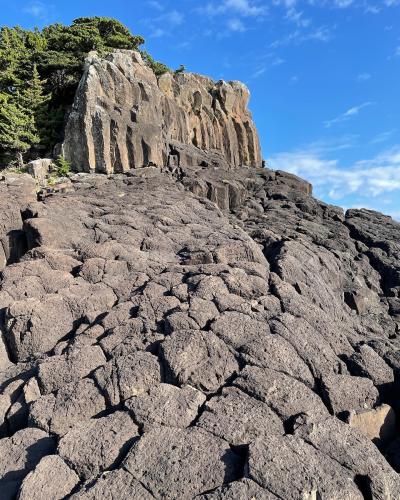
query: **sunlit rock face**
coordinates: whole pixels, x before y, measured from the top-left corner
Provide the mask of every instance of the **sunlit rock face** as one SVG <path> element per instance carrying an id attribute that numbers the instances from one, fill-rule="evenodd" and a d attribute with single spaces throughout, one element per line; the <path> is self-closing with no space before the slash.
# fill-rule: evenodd
<path id="1" fill-rule="evenodd" d="M 84 74 L 78 88 L 72 110 L 67 122 L 63 147 L 64 155 L 77 171 L 122 172 L 152 163 L 158 166 L 166 164 L 171 146 L 181 154 L 181 163 L 190 166 L 197 166 L 206 160 L 205 153 L 209 154 L 207 158 L 213 165 L 226 167 L 247 166 L 261 166 L 261 155 L 258 134 L 248 109 L 249 91 L 242 82 L 215 82 L 209 78 L 191 73 L 165 74 L 157 78 L 151 69 L 145 65 L 139 53 L 127 50 L 119 50 L 102 59 L 94 53 L 87 58 Z"/>

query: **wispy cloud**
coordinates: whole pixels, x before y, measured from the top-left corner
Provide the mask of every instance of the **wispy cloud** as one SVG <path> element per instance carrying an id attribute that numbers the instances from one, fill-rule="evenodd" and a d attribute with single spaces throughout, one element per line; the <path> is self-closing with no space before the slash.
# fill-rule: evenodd
<path id="1" fill-rule="evenodd" d="M 308 149 L 276 154 L 267 161 L 269 167 L 278 170 L 284 170 L 300 176 L 312 182 L 319 196 L 335 201 L 339 201 L 348 195 L 370 196 L 374 198 L 400 189 L 400 144 L 392 149 L 386 151 L 370 159 L 358 161 L 346 168 L 341 167 L 337 159 L 328 159 L 316 150 Z"/>
<path id="2" fill-rule="evenodd" d="M 227 12 L 232 13 L 246 17 L 252 17 L 259 16 L 263 15 L 267 13 L 267 7 L 251 0 L 223 0 L 222 2 L 216 3 L 209 3 L 204 6 L 199 8 L 198 10 L 210 16 L 216 16 Z"/>
<path id="3" fill-rule="evenodd" d="M 147 26 L 150 31 L 150 38 L 160 38 L 171 34 L 171 29 L 183 24 L 185 20 L 185 17 L 183 13 L 175 9 L 174 9 L 167 12 L 163 12 L 155 17 L 149 19 L 143 20 Z M 154 2 L 154 6 L 158 4 L 158 2 Z M 156 6 L 155 9 L 160 10 Z"/>
<path id="4" fill-rule="evenodd" d="M 364 82 L 370 80 L 372 76 L 371 74 L 367 72 L 364 72 L 357 75 L 357 80 L 360 82 Z"/>
<path id="5" fill-rule="evenodd" d="M 50 21 L 53 15 L 54 9 L 54 5 L 45 3 L 40 1 L 32 1 L 26 5 L 23 10 L 26 13 L 40 20 L 45 21 Z"/>
<path id="6" fill-rule="evenodd" d="M 158 1 L 156 0 L 149 0 L 148 2 L 147 0 L 147 5 L 152 8 L 161 12 L 162 11 L 164 10 L 164 6 Z"/>
<path id="7" fill-rule="evenodd" d="M 360 111 L 365 108 L 373 105 L 375 103 L 371 102 L 366 102 L 358 106 L 355 106 L 350 108 L 345 112 L 334 118 L 330 120 L 325 121 L 324 124 L 325 128 L 329 128 L 336 124 L 341 123 L 347 121 L 356 116 L 359 115 Z"/>
<path id="8" fill-rule="evenodd" d="M 273 57 L 273 58 L 266 62 L 264 62 L 258 65 L 252 74 L 250 78 L 251 79 L 255 79 L 263 75 L 264 74 L 270 69 L 274 67 L 282 65 L 285 62 L 283 58 L 277 57 Z"/>
<path id="9" fill-rule="evenodd" d="M 291 45 L 299 45 L 305 42 L 309 41 L 324 42 L 324 43 L 329 42 L 332 38 L 332 29 L 335 27 L 321 26 L 307 31 L 302 30 L 298 29 L 292 32 L 281 38 L 274 41 L 270 44 L 270 47 L 275 49 L 279 47 L 283 47 Z"/>
<path id="10" fill-rule="evenodd" d="M 227 26 L 230 31 L 237 32 L 245 32 L 246 30 L 244 23 L 239 19 L 237 18 L 233 18 L 235 19 L 229 19 L 227 23 Z"/>
<path id="11" fill-rule="evenodd" d="M 383 143 L 387 141 L 393 137 L 393 136 L 397 131 L 397 129 L 393 129 L 391 130 L 382 132 L 378 134 L 370 141 L 372 145 L 376 144 Z"/>

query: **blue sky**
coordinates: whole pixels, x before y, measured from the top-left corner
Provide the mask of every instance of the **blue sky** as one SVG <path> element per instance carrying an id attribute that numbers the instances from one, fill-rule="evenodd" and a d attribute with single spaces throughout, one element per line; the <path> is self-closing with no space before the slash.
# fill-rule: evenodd
<path id="1" fill-rule="evenodd" d="M 316 195 L 325 201 L 348 208 L 361 206 L 382 211 L 400 219 L 400 0 L 206 0 L 202 2 L 191 0 L 106 0 L 52 0 L 46 1 L 0 0 L 1 24 L 32 27 L 54 22 L 70 23 L 75 17 L 95 15 L 115 17 L 146 38 L 147 49 L 158 59 L 173 67 L 184 64 L 188 70 L 210 75 L 216 79 L 240 79 L 248 85 L 252 93 L 251 108 L 260 133 L 264 156 L 271 168 L 291 171 L 313 182 Z"/>

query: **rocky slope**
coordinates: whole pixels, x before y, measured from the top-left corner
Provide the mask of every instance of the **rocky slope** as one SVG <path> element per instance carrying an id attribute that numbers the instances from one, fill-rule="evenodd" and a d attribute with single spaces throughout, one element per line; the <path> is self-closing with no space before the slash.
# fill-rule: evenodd
<path id="1" fill-rule="evenodd" d="M 214 82 L 210 79 L 196 74 L 186 73 L 173 75 L 169 73 L 157 78 L 151 69 L 144 64 L 139 53 L 126 50 L 119 50 L 102 59 L 94 53 L 87 58 L 85 71 L 76 94 L 75 102 L 66 126 L 65 139 L 62 149 L 65 156 L 78 171 L 124 172 L 133 167 L 142 167 L 150 163 L 161 166 L 166 164 L 171 147 L 180 153 L 182 164 L 197 165 L 205 161 L 229 168 L 244 165 L 261 167 L 261 156 L 258 135 L 248 110 L 249 90 L 240 82 Z"/>
<path id="2" fill-rule="evenodd" d="M 72 177 L 74 191 L 36 201 L 28 176 L 0 183 L 1 193 L 7 193 L 17 181 L 24 196 L 10 203 L 2 194 L 0 205 L 0 234 L 6 262 L 0 284 L 0 498 L 11 499 L 195 498 L 210 499 L 395 499 L 400 497 L 399 442 L 397 437 L 400 298 L 399 224 L 388 217 L 365 210 L 342 211 L 313 199 L 310 184 L 288 174 L 261 169 L 185 167 L 179 178 L 155 168 L 132 170 L 125 175 L 78 174 Z"/>

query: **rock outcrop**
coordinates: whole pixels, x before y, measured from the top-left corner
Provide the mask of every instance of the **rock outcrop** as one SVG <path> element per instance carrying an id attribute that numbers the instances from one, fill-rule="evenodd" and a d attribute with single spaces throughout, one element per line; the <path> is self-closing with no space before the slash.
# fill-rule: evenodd
<path id="1" fill-rule="evenodd" d="M 0 279 L 0 495 L 3 500 L 18 498 L 129 499 L 133 498 L 204 499 L 395 499 L 400 497 L 400 446 L 395 419 L 399 417 L 398 384 L 400 369 L 400 272 L 399 255 L 400 225 L 388 217 L 366 210 L 343 211 L 314 199 L 308 183 L 292 175 L 265 169 L 184 167 L 182 180 L 156 168 L 134 169 L 124 175 L 77 174 L 71 178 L 74 192 L 52 195 L 37 203 L 24 195 L 13 206 L 16 228 L 25 239 L 26 253 L 7 262 Z M 10 210 L 6 196 L 0 198 L 0 206 Z M 0 239 L 13 227 L 1 225 Z M 0 189 L 13 189 L 3 182 Z"/>
<path id="2" fill-rule="evenodd" d="M 126 50 L 118 50 L 101 59 L 94 53 L 88 57 L 85 68 L 66 127 L 63 154 L 76 171 L 123 172 L 150 164 L 161 166 L 167 164 L 170 151 L 180 154 L 182 164 L 195 166 L 205 162 L 218 166 L 229 168 L 243 165 L 260 167 L 262 162 L 258 135 L 248 110 L 249 92 L 245 85 L 239 82 L 215 82 L 208 78 L 193 73 L 165 74 L 157 78 L 151 69 L 145 65 L 139 53 Z"/>

